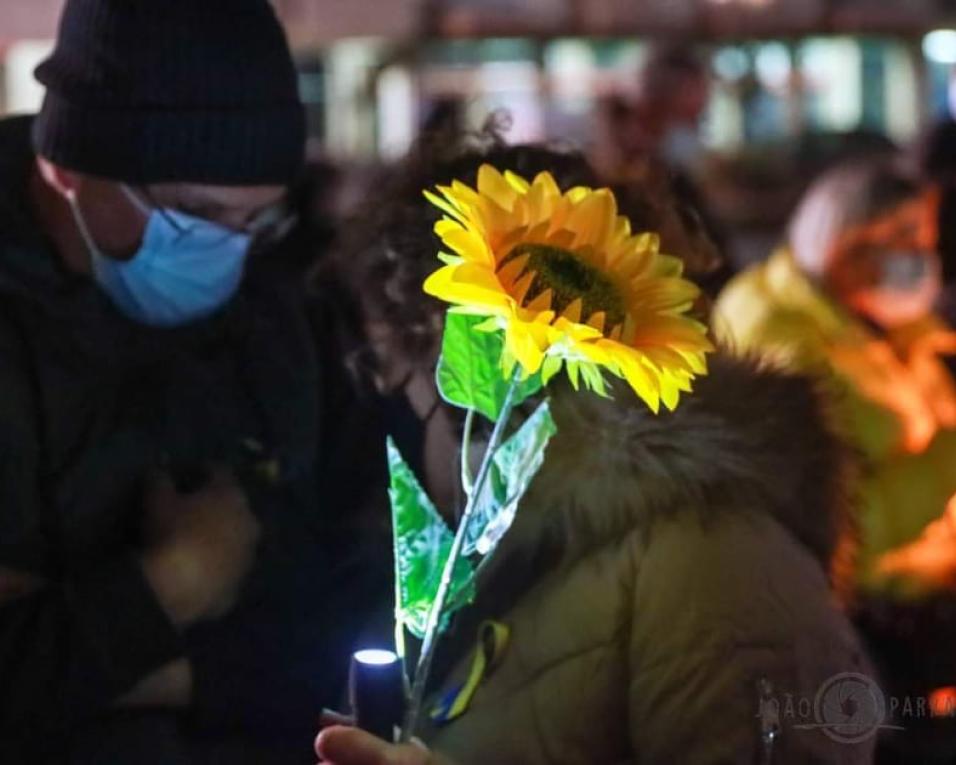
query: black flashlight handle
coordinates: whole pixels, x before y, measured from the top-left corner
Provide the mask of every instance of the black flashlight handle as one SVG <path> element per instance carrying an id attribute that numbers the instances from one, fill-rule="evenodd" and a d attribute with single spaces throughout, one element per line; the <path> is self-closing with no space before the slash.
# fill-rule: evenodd
<path id="1" fill-rule="evenodd" d="M 405 695 L 403 671 L 400 661 L 385 665 L 364 664 L 353 658 L 350 682 L 350 694 L 357 727 L 386 741 L 394 742 L 395 728 L 401 724 L 405 706 Z"/>

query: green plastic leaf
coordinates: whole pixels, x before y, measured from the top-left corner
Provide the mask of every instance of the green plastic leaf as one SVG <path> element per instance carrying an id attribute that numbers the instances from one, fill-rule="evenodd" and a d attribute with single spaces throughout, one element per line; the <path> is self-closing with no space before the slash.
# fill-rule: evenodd
<path id="1" fill-rule="evenodd" d="M 566 364 L 567 374 L 572 386 L 575 391 L 579 391 L 579 364 L 575 361 L 569 360 Z"/>
<path id="2" fill-rule="evenodd" d="M 490 420 L 495 421 L 503 408 L 509 385 L 501 367 L 503 344 L 503 332 L 482 331 L 477 328 L 483 324 L 487 327 L 487 318 L 450 311 L 446 317 L 441 356 L 437 372 L 437 380 L 440 393 L 449 404 L 466 409 L 475 409 Z M 541 374 L 535 374 L 520 382 L 514 401 L 515 406 L 542 389 Z"/>
<path id="3" fill-rule="evenodd" d="M 547 386 L 551 380 L 561 369 L 563 365 L 563 359 L 559 356 L 547 356 L 543 362 L 542 371 L 542 382 L 544 386 Z"/>
<path id="4" fill-rule="evenodd" d="M 431 608 L 437 594 L 443 570 L 453 542 L 453 535 L 390 438 L 387 443 L 388 460 L 391 482 L 389 493 L 392 511 L 396 593 L 396 619 L 418 638 L 423 637 Z M 475 595 L 474 573 L 471 565 L 463 555 L 454 570 L 451 590 L 445 608 L 443 624 L 447 624 L 447 616 L 471 602 Z"/>
<path id="5" fill-rule="evenodd" d="M 519 505 L 531 482 L 542 466 L 547 445 L 557 431 L 548 403 L 544 401 L 516 432 L 496 451 L 487 483 L 483 490 L 469 528 L 465 543 L 466 554 L 478 553 L 485 556 L 490 555 L 513 524 Z"/>
<path id="6" fill-rule="evenodd" d="M 607 399 L 608 395 L 605 380 L 599 368 L 591 364 L 583 363 L 578 367 L 588 389 Z"/>

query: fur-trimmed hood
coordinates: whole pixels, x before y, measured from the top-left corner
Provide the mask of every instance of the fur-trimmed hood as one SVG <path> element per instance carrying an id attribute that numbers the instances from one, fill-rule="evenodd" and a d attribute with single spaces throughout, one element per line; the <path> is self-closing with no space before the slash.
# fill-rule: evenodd
<path id="1" fill-rule="evenodd" d="M 591 395 L 557 392 L 551 406 L 559 430 L 549 446 L 546 461 L 527 501 L 560 519 L 564 550 L 584 552 L 636 527 L 649 534 L 658 518 L 684 513 L 696 513 L 704 524 L 726 512 L 754 511 L 768 513 L 793 534 L 827 568 L 850 519 L 848 496 L 852 459 L 830 428 L 824 396 L 811 378 L 766 369 L 749 360 L 737 360 L 722 352 L 711 359 L 709 375 L 696 381 L 694 392 L 685 396 L 676 411 L 654 415 L 625 388 L 618 388 L 611 402 Z"/>
<path id="2" fill-rule="evenodd" d="M 476 602 L 460 614 L 436 667 L 436 699 L 461 686 L 473 664 L 474 635 L 488 618 L 506 625 L 510 641 L 498 668 L 483 682 L 464 717 L 425 735 L 435 750 L 464 765 L 492 760 L 501 765 L 554 765 L 558 763 L 752 762 L 767 754 L 757 718 L 766 694 L 810 699 L 842 672 L 873 675 L 853 630 L 835 604 L 823 570 L 838 538 L 846 457 L 829 430 L 822 401 L 812 382 L 720 356 L 712 360 L 711 372 L 672 414 L 652 415 L 627 389 L 618 389 L 616 402 L 554 390 L 553 411 L 559 430 L 487 581 L 479 586 Z M 774 742 L 774 763 L 871 763 L 873 740 L 847 746 L 812 725 L 796 731 L 780 714 L 780 740 Z"/>

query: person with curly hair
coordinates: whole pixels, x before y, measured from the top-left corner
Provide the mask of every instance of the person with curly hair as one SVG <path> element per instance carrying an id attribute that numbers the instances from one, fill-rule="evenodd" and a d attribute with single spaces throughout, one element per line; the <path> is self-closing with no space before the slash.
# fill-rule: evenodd
<path id="1" fill-rule="evenodd" d="M 507 624 L 512 638 L 499 664 L 479 687 L 464 715 L 443 724 L 432 720 L 419 733 L 427 745 L 394 745 L 337 724 L 321 732 L 315 745 L 320 758 L 335 765 L 474 763 L 541 765 L 548 763 L 869 763 L 876 723 L 862 706 L 851 718 L 795 719 L 784 712 L 785 697 L 812 700 L 830 677 L 870 671 L 855 634 L 835 605 L 828 574 L 837 541 L 845 526 L 848 456 L 828 428 L 821 399 L 810 378 L 767 371 L 719 352 L 711 359 L 710 370 L 676 411 L 655 415 L 621 388 L 606 399 L 551 384 L 551 406 L 558 430 L 512 528 L 478 586 L 478 601 L 459 615 L 439 650 L 431 692 L 436 699 L 464 681 L 478 624 L 490 619 Z M 550 171 L 561 188 L 603 185 L 581 156 L 530 146 L 508 147 L 490 139 L 478 148 L 448 141 L 424 149 L 377 180 L 364 203 L 365 214 L 345 231 L 334 267 L 317 275 L 320 296 L 349 287 L 357 300 L 352 366 L 372 390 L 405 398 L 416 417 L 416 440 L 402 446 L 438 507 L 454 507 L 458 422 L 440 402 L 433 382 L 445 307 L 423 293 L 421 284 L 436 267 L 436 214 L 421 191 L 457 179 L 472 185 L 483 163 L 527 177 Z M 692 274 L 697 254 L 694 234 L 680 227 L 674 200 L 635 186 L 618 194 L 635 231 L 659 231 L 664 252 L 681 254 Z M 832 732 L 849 721 L 865 734 L 852 742 Z"/>

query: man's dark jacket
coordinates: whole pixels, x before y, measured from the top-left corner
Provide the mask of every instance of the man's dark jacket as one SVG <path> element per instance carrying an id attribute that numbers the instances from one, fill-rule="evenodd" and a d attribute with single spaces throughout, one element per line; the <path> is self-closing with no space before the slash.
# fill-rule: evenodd
<path id="1" fill-rule="evenodd" d="M 255 762 L 256 741 L 266 749 L 287 746 L 284 762 L 305 761 L 320 707 L 337 701 L 354 634 L 349 616 L 360 597 L 343 584 L 354 580 L 341 539 L 330 530 L 327 517 L 335 514 L 320 502 L 323 465 L 335 459 L 333 447 L 319 448 L 324 409 L 342 404 L 324 400 L 313 328 L 304 311 L 301 281 L 278 252 L 253 255 L 240 294 L 216 316 L 185 328 L 157 331 L 121 317 L 91 279 L 66 273 L 29 209 L 28 180 L 35 161 L 29 146 L 29 118 L 0 122 L 0 568 L 37 575 L 42 586 L 28 595 L 0 600 L 0 763 L 87 762 L 103 763 Z M 258 561 L 234 613 L 180 634 L 167 619 L 137 565 L 144 482 L 151 470 L 166 466 L 184 485 L 195 484 L 211 462 L 233 466 L 248 491 L 264 530 Z M 195 706 L 187 715 L 109 712 L 113 701 L 152 671 L 181 655 L 191 658 L 195 682 Z M 245 740 L 228 757 L 216 743 L 231 736 Z"/>

